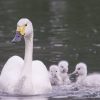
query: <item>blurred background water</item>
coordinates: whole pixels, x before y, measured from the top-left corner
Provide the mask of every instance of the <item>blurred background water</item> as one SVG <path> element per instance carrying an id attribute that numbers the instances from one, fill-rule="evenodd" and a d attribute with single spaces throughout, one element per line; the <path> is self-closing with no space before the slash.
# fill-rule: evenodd
<path id="1" fill-rule="evenodd" d="M 15 45 L 10 43 L 15 34 L 16 28 L 16 24 L 19 19 L 23 17 L 27 17 L 28 18 L 33 22 L 35 37 L 34 38 L 34 50 L 33 59 L 37 59 L 42 60 L 46 65 L 48 69 L 51 64 L 56 64 L 61 60 L 68 60 L 70 72 L 74 71 L 75 65 L 79 62 L 85 62 L 88 66 L 88 73 L 93 72 L 95 71 L 100 72 L 100 21 L 99 23 L 100 17 L 100 0 L 0 0 L 0 67 L 1 70 L 8 58 L 14 55 L 18 55 L 22 57 L 24 57 L 24 41 Z M 55 100 L 57 99 L 53 99 L 51 100 Z"/>

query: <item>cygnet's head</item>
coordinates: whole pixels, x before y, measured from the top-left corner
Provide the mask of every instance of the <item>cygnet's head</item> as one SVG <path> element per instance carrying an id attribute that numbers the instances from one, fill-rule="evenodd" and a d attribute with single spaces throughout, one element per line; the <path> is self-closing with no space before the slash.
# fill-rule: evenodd
<path id="1" fill-rule="evenodd" d="M 53 77 L 55 77 L 60 74 L 60 73 L 59 69 L 57 65 L 51 65 L 49 69 L 50 75 Z"/>
<path id="2" fill-rule="evenodd" d="M 75 72 L 76 73 L 79 75 L 87 75 L 87 67 L 85 63 L 79 63 L 76 65 Z"/>
<path id="3" fill-rule="evenodd" d="M 28 36 L 33 35 L 33 26 L 30 20 L 26 18 L 22 18 L 18 21 L 17 25 L 16 34 L 13 40 L 11 41 L 14 42 L 19 42 L 20 41 L 22 37 L 30 37 Z"/>
<path id="4" fill-rule="evenodd" d="M 78 63 L 76 66 L 75 71 L 71 74 L 78 76 L 88 75 L 87 74 L 87 67 L 85 63 Z"/>
<path id="5" fill-rule="evenodd" d="M 75 79 L 81 76 L 85 77 L 87 74 L 87 65 L 84 63 L 78 63 L 76 66 L 75 70 L 70 76 L 70 78 L 73 82 L 77 80 Z"/>
<path id="6" fill-rule="evenodd" d="M 68 71 L 68 62 L 63 60 L 59 62 L 58 65 L 59 68 L 61 73 L 67 73 Z"/>

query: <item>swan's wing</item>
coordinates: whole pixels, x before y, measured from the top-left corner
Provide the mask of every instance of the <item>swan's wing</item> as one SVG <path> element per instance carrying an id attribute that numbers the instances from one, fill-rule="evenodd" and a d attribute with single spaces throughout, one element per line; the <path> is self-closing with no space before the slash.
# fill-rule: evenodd
<path id="1" fill-rule="evenodd" d="M 20 73 L 22 69 L 23 65 L 24 62 L 22 58 L 18 56 L 14 56 L 10 58 L 9 58 L 5 65 L 4 66 L 1 72 L 0 80 L 0 84 L 1 82 L 6 89 L 8 88 L 8 90 L 11 89 L 9 90 L 13 89 L 13 87 L 16 83 L 19 78 Z"/>
<path id="2" fill-rule="evenodd" d="M 46 91 L 51 90 L 51 86 L 49 78 L 49 74 L 47 69 L 45 65 L 40 61 L 38 60 L 36 60 L 32 62 L 32 74 L 33 86 L 34 92 L 36 90 L 37 93 L 35 93 L 36 95 L 38 92 L 38 94 L 41 93 L 39 94 L 43 93 L 46 93 Z"/>

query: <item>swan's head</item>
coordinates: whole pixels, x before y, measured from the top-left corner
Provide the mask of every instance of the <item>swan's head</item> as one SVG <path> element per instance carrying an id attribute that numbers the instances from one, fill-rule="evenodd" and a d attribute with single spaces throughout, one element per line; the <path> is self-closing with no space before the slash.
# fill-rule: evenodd
<path id="1" fill-rule="evenodd" d="M 75 70 L 70 76 L 70 80 L 71 78 L 72 82 L 75 82 L 76 81 L 78 77 L 86 77 L 87 73 L 87 65 L 84 63 L 78 63 L 76 66 Z"/>
<path id="2" fill-rule="evenodd" d="M 22 37 L 28 37 L 33 34 L 33 26 L 30 20 L 26 18 L 22 18 L 18 21 L 17 25 L 16 34 L 13 40 L 12 41 L 12 42 L 16 42 L 20 41 Z"/>
<path id="3" fill-rule="evenodd" d="M 63 60 L 64 61 L 60 61 L 58 64 L 58 68 L 59 67 L 61 73 L 67 73 L 68 71 L 68 62 Z"/>
<path id="4" fill-rule="evenodd" d="M 49 69 L 50 75 L 53 77 L 55 77 L 60 74 L 60 71 L 57 65 L 51 65 Z"/>

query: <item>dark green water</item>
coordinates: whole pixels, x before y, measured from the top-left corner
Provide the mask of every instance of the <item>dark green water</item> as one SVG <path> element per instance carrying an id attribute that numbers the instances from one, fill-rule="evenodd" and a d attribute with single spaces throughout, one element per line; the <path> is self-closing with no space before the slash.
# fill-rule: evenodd
<path id="1" fill-rule="evenodd" d="M 28 18 L 33 22 L 34 28 L 35 37 L 34 40 L 34 51 L 33 58 L 36 59 L 42 60 L 46 65 L 48 67 L 52 64 L 56 64 L 61 60 L 68 60 L 69 62 L 69 67 L 70 71 L 73 71 L 75 66 L 78 62 L 85 62 L 88 66 L 88 73 L 96 71 L 100 72 L 100 0 L 0 0 L 0 61 L 1 69 L 4 64 L 7 60 L 8 58 L 14 55 L 18 55 L 22 57 L 24 57 L 24 42 L 16 44 L 16 45 L 11 44 L 10 42 L 14 36 L 14 35 L 16 28 L 16 24 L 19 19 L 23 17 L 27 17 Z M 55 100 L 57 99 L 52 99 Z"/>

